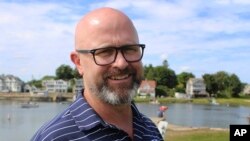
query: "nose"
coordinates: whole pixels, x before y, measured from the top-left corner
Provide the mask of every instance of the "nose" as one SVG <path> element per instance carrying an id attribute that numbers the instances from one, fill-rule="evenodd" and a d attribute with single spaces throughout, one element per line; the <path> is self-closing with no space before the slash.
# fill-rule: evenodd
<path id="1" fill-rule="evenodd" d="M 125 59 L 121 52 L 122 51 L 118 51 L 118 54 L 117 54 L 115 62 L 112 64 L 113 66 L 118 68 L 121 69 L 125 69 L 128 65 L 128 63 Z"/>

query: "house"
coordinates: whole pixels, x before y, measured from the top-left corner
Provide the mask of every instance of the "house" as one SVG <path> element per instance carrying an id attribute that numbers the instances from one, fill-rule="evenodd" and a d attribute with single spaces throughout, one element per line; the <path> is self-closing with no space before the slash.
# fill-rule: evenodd
<path id="1" fill-rule="evenodd" d="M 60 79 L 59 80 L 55 80 L 51 79 L 52 80 L 44 80 L 43 79 L 42 84 L 45 88 L 45 92 L 46 91 L 50 93 L 67 93 L 69 85 L 68 86 L 68 82 Z"/>
<path id="2" fill-rule="evenodd" d="M 245 86 L 243 92 L 243 94 L 248 95 L 250 95 L 250 84 L 249 84 Z"/>
<path id="3" fill-rule="evenodd" d="M 15 76 L 11 75 L 0 75 L 0 92 L 22 92 L 22 90 L 24 83 L 21 79 Z"/>
<path id="4" fill-rule="evenodd" d="M 148 97 L 154 98 L 155 96 L 156 81 L 152 80 L 143 80 L 140 85 L 138 89 L 138 91 L 139 95 L 145 97 L 150 96 Z"/>
<path id="5" fill-rule="evenodd" d="M 206 91 L 206 86 L 203 79 L 201 78 L 190 78 L 186 84 L 186 94 L 190 95 L 192 97 L 208 97 L 208 93 Z"/>
<path id="6" fill-rule="evenodd" d="M 175 98 L 180 99 L 190 99 L 191 97 L 191 95 L 185 93 L 175 92 Z"/>
<path id="7" fill-rule="evenodd" d="M 80 92 L 80 90 L 81 92 L 84 87 L 83 84 L 83 79 L 75 79 L 74 91 L 76 94 Z"/>
<path id="8" fill-rule="evenodd" d="M 23 90 L 24 88 L 24 92 L 37 93 L 38 92 L 38 88 L 37 88 L 34 86 L 32 85 L 31 87 L 29 84 L 25 84 Z"/>

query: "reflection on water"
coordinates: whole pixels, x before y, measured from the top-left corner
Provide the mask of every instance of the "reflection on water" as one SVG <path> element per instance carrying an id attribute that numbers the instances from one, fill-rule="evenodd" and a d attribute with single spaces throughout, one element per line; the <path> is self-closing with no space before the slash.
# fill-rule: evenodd
<path id="1" fill-rule="evenodd" d="M 40 102 L 38 108 L 21 108 L 21 102 L 13 101 L 0 101 L 0 140 L 7 140 L 12 141 L 16 140 L 25 141 L 30 139 L 31 137 L 40 126 L 60 112 L 68 106 L 68 104 L 52 103 L 46 103 Z M 187 104 L 170 104 L 168 105 L 164 105 L 169 107 L 166 113 L 169 123 L 173 124 L 189 126 L 202 127 L 215 127 L 228 128 L 230 124 L 248 124 L 247 117 L 250 113 L 250 108 L 248 107 L 236 106 L 238 107 L 222 106 L 203 105 Z M 150 117 L 154 117 L 157 116 L 158 109 L 160 105 L 152 104 L 136 104 L 141 112 Z"/>

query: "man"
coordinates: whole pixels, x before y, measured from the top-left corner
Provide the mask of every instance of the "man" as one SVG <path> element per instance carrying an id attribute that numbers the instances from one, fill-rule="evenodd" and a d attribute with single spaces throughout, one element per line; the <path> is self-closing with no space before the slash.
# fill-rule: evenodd
<path id="1" fill-rule="evenodd" d="M 139 43 L 137 32 L 131 20 L 126 15 L 119 11 L 111 8 L 100 8 L 89 13 L 82 18 L 76 27 L 75 42 L 75 50 L 71 54 L 71 59 L 84 79 L 84 89 L 73 104 L 61 114 L 45 125 L 35 134 L 32 140 L 37 141 L 43 140 L 44 141 L 50 140 L 61 141 L 69 140 L 80 141 L 92 141 L 96 140 L 103 141 L 133 141 L 158 141 L 163 140 L 156 126 L 146 117 L 139 112 L 132 100 L 143 77 L 143 67 L 141 61 L 145 45 Z"/>

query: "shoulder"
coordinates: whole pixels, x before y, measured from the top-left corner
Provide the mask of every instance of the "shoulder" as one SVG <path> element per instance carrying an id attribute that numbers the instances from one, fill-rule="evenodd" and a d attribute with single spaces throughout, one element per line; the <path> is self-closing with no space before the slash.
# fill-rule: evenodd
<path id="1" fill-rule="evenodd" d="M 66 134 L 70 135 L 71 133 L 75 133 L 80 132 L 75 118 L 78 113 L 83 110 L 80 108 L 86 108 L 82 105 L 86 105 L 85 104 L 82 98 L 80 98 L 75 101 L 66 109 L 61 113 L 55 117 L 47 123 L 44 124 L 36 133 L 33 137 L 32 140 L 34 141 L 47 140 L 51 140 L 60 137 L 66 137 Z"/>
<path id="2" fill-rule="evenodd" d="M 69 130 L 71 131 L 75 131 L 77 130 L 77 126 L 76 126 L 74 121 L 69 113 L 69 111 L 65 110 L 67 111 L 65 111 L 54 118 L 49 122 L 45 124 L 38 130 L 34 136 L 33 135 L 32 141 L 49 140 L 54 139 L 56 137 L 62 136 L 68 132 Z"/>
<path id="3" fill-rule="evenodd" d="M 132 105 L 132 106 L 134 110 L 134 114 L 133 123 L 136 136 L 137 136 L 146 140 L 154 140 L 154 139 L 162 141 L 163 140 L 161 135 L 155 123 L 149 118 L 143 114 L 138 111 L 135 105 Z"/>

